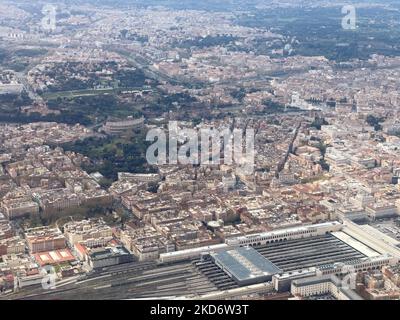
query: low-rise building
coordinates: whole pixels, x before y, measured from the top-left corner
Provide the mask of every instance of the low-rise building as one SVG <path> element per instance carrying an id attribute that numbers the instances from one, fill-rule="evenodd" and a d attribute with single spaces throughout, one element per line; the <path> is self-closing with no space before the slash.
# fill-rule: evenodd
<path id="1" fill-rule="evenodd" d="M 131 262 L 133 261 L 133 257 L 128 250 L 121 246 L 116 247 L 112 247 L 92 249 L 89 252 L 87 256 L 89 266 L 94 269 L 116 265 Z"/>
<path id="2" fill-rule="evenodd" d="M 104 246 L 113 239 L 113 235 L 112 228 L 107 225 L 102 219 L 89 219 L 85 220 L 69 222 L 64 225 L 64 233 L 67 239 L 71 245 L 78 243 L 85 243 L 85 245 L 89 247 Z"/>
<path id="3" fill-rule="evenodd" d="M 27 242 L 29 250 L 31 254 L 39 252 L 50 251 L 60 249 L 64 249 L 66 246 L 66 240 L 64 236 L 58 228 L 53 228 L 45 226 L 45 227 L 32 228 L 25 230 L 25 235 Z"/>
<path id="4" fill-rule="evenodd" d="M 30 215 L 37 215 L 39 212 L 39 205 L 35 202 L 31 200 L 22 200 L 22 201 L 19 199 L 15 200 L 3 201 L 2 206 L 3 211 L 7 217 L 11 220 L 17 218 Z"/>
<path id="5" fill-rule="evenodd" d="M 292 281 L 291 288 L 291 293 L 296 296 L 307 298 L 307 297 L 323 295 L 329 294 L 333 295 L 336 299 L 341 300 L 364 300 L 353 289 L 348 288 L 348 284 L 344 284 L 344 282 L 334 275 L 329 276 L 320 276 L 308 278 L 300 279 Z"/>
<path id="6" fill-rule="evenodd" d="M 381 218 L 385 217 L 389 217 L 398 215 L 398 210 L 395 204 L 385 203 L 375 203 L 366 206 L 366 211 L 369 217 L 375 220 Z"/>
<path id="7" fill-rule="evenodd" d="M 144 261 L 155 260 L 159 258 L 160 254 L 175 251 L 175 244 L 164 236 L 158 232 L 152 227 L 146 226 L 147 227 L 134 229 L 129 227 L 121 232 L 121 241 L 129 251 L 133 253 L 137 257 L 139 261 Z"/>

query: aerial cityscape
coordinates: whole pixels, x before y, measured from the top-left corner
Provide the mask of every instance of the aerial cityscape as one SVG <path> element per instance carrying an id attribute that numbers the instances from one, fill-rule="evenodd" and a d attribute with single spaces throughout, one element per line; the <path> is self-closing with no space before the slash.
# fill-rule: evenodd
<path id="1" fill-rule="evenodd" d="M 215 309 L 216 313 L 246 314 L 248 306 L 239 301 L 277 300 L 400 300 L 400 2 L 396 0 L 331 1 L 327 0 L 85 0 L 0 0 L 0 300 L 213 300 L 234 302 L 233 309 Z M 150 314 L 183 316 L 184 310 L 155 308 Z"/>

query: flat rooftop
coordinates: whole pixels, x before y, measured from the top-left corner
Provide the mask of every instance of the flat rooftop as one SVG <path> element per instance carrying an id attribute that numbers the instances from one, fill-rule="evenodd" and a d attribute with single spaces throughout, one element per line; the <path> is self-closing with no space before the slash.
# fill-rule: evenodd
<path id="1" fill-rule="evenodd" d="M 368 257 L 374 257 L 382 255 L 371 248 L 342 231 L 338 231 L 340 232 L 333 232 L 332 235 L 359 251 Z"/>
<path id="2" fill-rule="evenodd" d="M 89 254 L 90 258 L 93 260 L 97 260 L 106 259 L 112 257 L 128 255 L 130 255 L 130 253 L 123 247 L 106 247 L 108 248 L 103 248 L 93 249 Z"/>
<path id="3" fill-rule="evenodd" d="M 62 250 L 57 250 L 45 252 L 42 252 L 34 254 L 35 260 L 42 266 L 46 265 L 50 265 L 68 262 L 75 261 L 76 259 L 73 255 L 69 249 L 60 249 Z"/>
<path id="4" fill-rule="evenodd" d="M 270 261 L 251 247 L 241 247 L 235 249 L 223 251 L 216 253 L 212 253 L 211 256 L 217 266 L 218 266 L 234 279 L 238 284 L 247 284 L 259 282 L 265 280 L 270 280 L 274 274 L 280 273 L 282 270 L 280 269 Z"/>

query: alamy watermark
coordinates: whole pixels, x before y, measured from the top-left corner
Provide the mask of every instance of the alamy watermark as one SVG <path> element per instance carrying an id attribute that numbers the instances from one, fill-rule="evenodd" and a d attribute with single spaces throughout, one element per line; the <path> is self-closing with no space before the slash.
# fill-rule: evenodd
<path id="1" fill-rule="evenodd" d="M 50 290 L 55 289 L 55 287 L 57 276 L 55 268 L 52 266 L 47 265 L 43 267 L 43 272 L 45 272 L 41 282 L 43 290 Z"/>
<path id="2" fill-rule="evenodd" d="M 249 175 L 254 172 L 255 147 L 254 143 L 255 137 L 254 129 L 246 129 L 245 135 L 242 129 L 233 129 L 225 128 L 221 130 L 213 128 L 202 128 L 198 129 L 186 128 L 179 128 L 177 121 L 170 121 L 168 125 L 168 142 L 166 132 L 160 128 L 151 129 L 147 134 L 146 141 L 155 142 L 147 149 L 146 158 L 149 164 L 154 165 L 164 165 L 168 164 L 173 165 L 179 164 L 186 165 L 199 165 L 203 166 L 223 164 L 230 165 L 234 165 L 237 172 Z"/>
<path id="3" fill-rule="evenodd" d="M 56 31 L 56 25 L 57 7 L 53 5 L 49 4 L 46 4 L 42 9 L 42 14 L 44 15 L 41 21 L 41 26 L 44 31 L 48 32 L 52 32 Z"/>
<path id="4" fill-rule="evenodd" d="M 343 29 L 346 30 L 354 30 L 357 28 L 356 23 L 356 10 L 355 6 L 351 5 L 347 5 L 342 7 L 342 11 L 340 12 L 345 15 L 342 19 L 341 24 Z"/>

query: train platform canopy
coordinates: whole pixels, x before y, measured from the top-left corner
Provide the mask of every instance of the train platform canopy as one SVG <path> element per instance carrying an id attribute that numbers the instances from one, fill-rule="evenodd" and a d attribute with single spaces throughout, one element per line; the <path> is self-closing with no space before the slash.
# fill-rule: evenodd
<path id="1" fill-rule="evenodd" d="M 215 264 L 227 274 L 236 282 L 240 285 L 247 285 L 271 280 L 273 275 L 283 271 L 251 247 L 240 247 L 234 249 L 211 253 L 211 257 Z"/>

